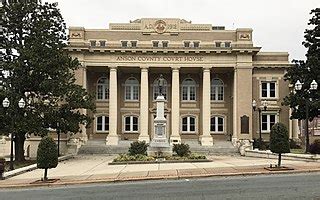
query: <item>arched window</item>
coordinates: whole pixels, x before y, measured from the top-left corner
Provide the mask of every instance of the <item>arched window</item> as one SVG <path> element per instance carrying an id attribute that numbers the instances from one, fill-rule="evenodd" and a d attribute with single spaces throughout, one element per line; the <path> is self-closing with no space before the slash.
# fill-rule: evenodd
<path id="1" fill-rule="evenodd" d="M 216 101 L 223 101 L 224 99 L 224 84 L 222 80 L 217 78 L 213 78 L 215 79 L 212 79 L 211 84 L 211 100 Z"/>
<path id="2" fill-rule="evenodd" d="M 187 117 L 183 117 L 182 120 L 182 132 L 195 132 L 196 122 L 195 120 L 196 118 L 192 116 L 185 116 Z"/>
<path id="3" fill-rule="evenodd" d="M 196 100 L 196 84 L 194 80 L 190 78 L 185 79 L 182 83 L 182 100 L 185 101 L 192 101 Z"/>
<path id="4" fill-rule="evenodd" d="M 107 116 L 99 116 L 97 117 L 96 118 L 96 131 L 99 132 L 109 131 L 109 117 Z"/>
<path id="5" fill-rule="evenodd" d="M 125 100 L 138 100 L 139 98 L 139 83 L 137 79 L 133 77 L 128 78 L 125 82 Z"/>
<path id="6" fill-rule="evenodd" d="M 127 132 L 137 132 L 138 130 L 138 117 L 134 116 L 126 116 L 124 120 L 125 125 L 124 130 Z"/>
<path id="7" fill-rule="evenodd" d="M 97 82 L 97 99 L 100 100 L 105 100 L 109 99 L 109 80 L 105 77 L 101 77 Z"/>
<path id="8" fill-rule="evenodd" d="M 153 99 L 156 100 L 156 98 L 157 98 L 159 94 L 159 90 L 158 83 L 159 78 L 157 78 L 153 83 Z M 162 91 L 162 93 L 165 99 L 167 100 L 167 82 L 164 78 L 164 85 Z"/>
<path id="9" fill-rule="evenodd" d="M 224 117 L 218 116 L 213 116 L 212 118 L 211 116 L 210 130 L 211 132 L 215 132 L 217 133 L 222 132 L 220 133 L 224 132 Z"/>

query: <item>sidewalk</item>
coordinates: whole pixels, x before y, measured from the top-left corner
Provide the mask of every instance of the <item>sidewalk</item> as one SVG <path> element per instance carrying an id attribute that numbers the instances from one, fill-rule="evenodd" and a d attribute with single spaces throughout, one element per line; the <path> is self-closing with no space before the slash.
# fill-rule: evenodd
<path id="1" fill-rule="evenodd" d="M 263 169 L 271 164 L 276 164 L 278 160 L 274 159 L 257 158 L 236 156 L 208 156 L 214 162 L 196 163 L 169 163 L 147 164 L 121 165 L 107 165 L 113 160 L 114 156 L 99 155 L 85 156 L 81 155 L 69 160 L 60 162 L 57 168 L 48 170 L 48 175 L 49 179 L 60 179 L 53 183 L 34 183 L 35 181 L 40 180 L 43 175 L 44 170 L 38 169 L 29 172 L 4 180 L 0 180 L 0 188 L 21 187 L 48 186 L 53 186 L 73 184 L 108 182 L 140 180 L 163 179 L 174 179 L 198 177 L 221 176 L 250 175 L 266 174 L 285 173 L 292 173 L 313 172 L 320 171 L 320 162 L 314 162 L 286 160 L 282 160 L 283 166 L 295 168 L 291 171 L 274 172 Z"/>

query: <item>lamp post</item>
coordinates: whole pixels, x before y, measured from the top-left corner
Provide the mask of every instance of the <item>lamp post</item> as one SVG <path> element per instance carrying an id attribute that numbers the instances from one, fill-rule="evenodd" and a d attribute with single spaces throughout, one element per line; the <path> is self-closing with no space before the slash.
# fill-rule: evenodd
<path id="1" fill-rule="evenodd" d="M 314 79 L 311 83 L 309 88 L 306 88 L 307 96 L 305 99 L 305 109 L 306 107 L 305 114 L 305 134 L 306 146 L 305 153 L 308 153 L 309 151 L 310 146 L 309 137 L 309 128 L 308 124 L 309 116 L 309 106 L 310 102 L 309 95 L 312 91 L 316 91 L 318 87 L 318 85 L 316 81 Z M 298 92 L 302 90 L 303 83 L 301 83 L 298 79 L 294 86 L 296 91 L 298 91 Z"/>
<path id="2" fill-rule="evenodd" d="M 10 139 L 11 143 L 10 156 L 10 168 L 8 169 L 12 170 L 14 169 L 13 162 L 13 145 L 14 131 L 12 127 L 11 132 L 11 141 Z M 9 108 L 10 102 L 7 97 L 3 100 L 2 104 L 5 109 Z M 18 103 L 18 107 L 21 109 L 23 109 L 25 106 L 25 102 L 23 98 L 21 98 Z M 14 117 L 12 117 L 12 124 L 13 126 L 14 118 Z"/>
<path id="3" fill-rule="evenodd" d="M 262 141 L 261 126 L 261 113 L 262 111 L 260 107 L 257 108 L 259 109 L 257 109 L 259 117 L 258 116 L 259 120 L 259 151 L 261 148 Z M 254 111 L 256 111 L 257 105 L 257 104 L 256 100 L 253 100 L 252 103 L 252 107 Z M 262 104 L 263 106 L 263 110 L 266 111 L 267 107 L 267 103 L 265 99 Z"/>

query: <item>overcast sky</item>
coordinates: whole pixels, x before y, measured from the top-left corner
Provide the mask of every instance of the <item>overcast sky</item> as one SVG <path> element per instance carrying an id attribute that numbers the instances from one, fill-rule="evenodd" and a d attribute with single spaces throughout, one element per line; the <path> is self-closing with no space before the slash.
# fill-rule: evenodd
<path id="1" fill-rule="evenodd" d="M 206 23 L 224 26 L 228 29 L 243 28 L 253 28 L 253 35 L 254 45 L 262 47 L 262 51 L 287 51 L 290 55 L 290 60 L 295 59 L 304 59 L 306 50 L 301 44 L 304 39 L 304 31 L 307 27 L 310 10 L 320 6 L 320 0 L 109 0 L 47 0 L 50 2 L 58 2 L 58 6 L 61 10 L 63 16 L 68 26 L 82 26 L 86 28 L 108 28 L 109 23 L 126 23 L 130 20 L 149 17 L 156 18 L 180 18 L 185 19 L 194 23 Z"/>

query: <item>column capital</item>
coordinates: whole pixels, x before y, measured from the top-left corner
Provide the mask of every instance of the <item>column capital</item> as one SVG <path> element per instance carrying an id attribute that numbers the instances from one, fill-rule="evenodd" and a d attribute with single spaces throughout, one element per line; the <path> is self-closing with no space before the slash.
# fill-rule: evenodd
<path id="1" fill-rule="evenodd" d="M 148 66 L 140 66 L 141 72 L 147 72 L 149 68 Z"/>
<path id="2" fill-rule="evenodd" d="M 204 73 L 205 72 L 210 72 L 210 71 L 212 67 L 213 66 L 204 66 L 202 68 Z"/>
<path id="3" fill-rule="evenodd" d="M 108 68 L 111 70 L 109 71 L 113 70 L 117 70 L 117 66 L 113 65 L 109 65 Z"/>
<path id="4" fill-rule="evenodd" d="M 180 67 L 178 66 L 173 66 L 171 67 L 172 71 L 179 71 Z"/>

